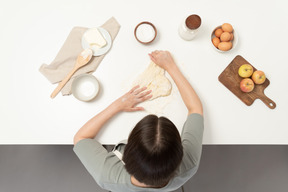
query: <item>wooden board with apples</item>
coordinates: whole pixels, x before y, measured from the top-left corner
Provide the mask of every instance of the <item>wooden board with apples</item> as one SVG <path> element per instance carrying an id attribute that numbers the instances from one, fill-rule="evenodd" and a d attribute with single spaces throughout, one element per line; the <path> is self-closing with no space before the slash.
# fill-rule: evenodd
<path id="1" fill-rule="evenodd" d="M 258 99 L 262 100 L 270 109 L 274 109 L 276 107 L 276 103 L 269 98 L 264 94 L 264 90 L 270 83 L 270 81 L 266 78 L 265 82 L 262 84 L 255 84 L 253 91 L 249 92 L 243 92 L 240 88 L 240 83 L 243 79 L 243 78 L 239 76 L 238 71 L 240 67 L 244 64 L 249 64 L 253 67 L 254 71 L 258 70 L 241 56 L 237 55 L 218 77 L 218 80 L 228 89 L 235 95 L 243 102 L 248 106 L 252 105 L 255 100 Z"/>

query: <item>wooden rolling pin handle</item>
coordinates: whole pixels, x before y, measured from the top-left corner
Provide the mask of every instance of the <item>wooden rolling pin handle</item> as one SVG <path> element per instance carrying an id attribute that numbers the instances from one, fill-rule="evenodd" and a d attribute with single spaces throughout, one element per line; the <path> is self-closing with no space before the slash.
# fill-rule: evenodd
<path id="1" fill-rule="evenodd" d="M 52 99 L 56 97 L 57 95 L 62 89 L 70 79 L 77 70 L 75 67 L 65 78 L 61 81 L 52 93 L 50 97 L 52 98 Z"/>

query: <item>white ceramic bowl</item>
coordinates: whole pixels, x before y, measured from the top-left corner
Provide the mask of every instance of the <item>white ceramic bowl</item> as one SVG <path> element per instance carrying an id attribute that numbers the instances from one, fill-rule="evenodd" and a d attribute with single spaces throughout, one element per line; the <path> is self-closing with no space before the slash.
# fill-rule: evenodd
<path id="1" fill-rule="evenodd" d="M 217 27 L 212 31 L 211 35 L 211 39 L 210 40 L 212 45 L 214 49 L 215 50 L 222 53 L 228 52 L 232 50 L 237 46 L 238 40 L 238 35 L 233 26 L 233 30 L 234 28 L 233 33 L 233 40 L 231 41 L 232 43 L 232 47 L 231 49 L 227 51 L 223 51 L 215 47 L 212 41 L 212 40 L 215 36 L 215 34 L 214 34 L 217 29 L 222 27 L 221 26 L 221 25 Z"/>
<path id="2" fill-rule="evenodd" d="M 99 84 L 97 80 L 93 75 L 87 74 L 83 74 L 78 76 L 73 80 L 72 87 L 72 93 L 76 99 L 83 101 L 89 101 L 95 98 L 99 91 Z"/>

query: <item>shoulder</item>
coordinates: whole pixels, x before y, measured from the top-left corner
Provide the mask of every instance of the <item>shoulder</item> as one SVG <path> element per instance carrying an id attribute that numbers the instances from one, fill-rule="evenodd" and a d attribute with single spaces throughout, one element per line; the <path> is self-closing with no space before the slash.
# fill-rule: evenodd
<path id="1" fill-rule="evenodd" d="M 192 114 L 188 114 L 185 124 L 187 122 L 193 121 L 195 123 L 202 123 L 204 119 L 203 114 L 197 113 L 190 113 Z"/>
<path id="2" fill-rule="evenodd" d="M 204 119 L 202 115 L 197 113 L 193 113 L 188 115 L 187 119 L 183 127 L 181 136 L 184 153 L 182 163 L 187 169 L 191 169 L 199 166 L 199 163 L 202 151 L 202 144 L 204 128 Z"/>
<path id="3" fill-rule="evenodd" d="M 122 174 L 124 169 L 125 169 L 124 166 L 118 157 L 117 158 L 113 152 L 109 152 L 97 141 L 93 139 L 84 139 L 82 140 L 81 140 L 75 145 L 73 149 L 76 154 L 82 163 L 97 183 L 99 185 L 102 187 L 104 183 L 117 183 Z"/>
<path id="4" fill-rule="evenodd" d="M 204 119 L 203 115 L 202 115 L 198 113 L 193 113 L 188 115 L 186 120 L 183 126 L 182 133 L 181 135 L 183 140 L 183 137 L 186 132 L 190 132 L 194 134 L 196 133 L 194 132 L 202 132 L 204 128 Z"/>

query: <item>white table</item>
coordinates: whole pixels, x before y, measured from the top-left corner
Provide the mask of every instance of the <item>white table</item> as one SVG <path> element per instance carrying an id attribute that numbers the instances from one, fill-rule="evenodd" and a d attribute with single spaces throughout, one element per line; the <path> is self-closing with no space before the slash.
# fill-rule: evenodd
<path id="1" fill-rule="evenodd" d="M 123 84 L 144 70 L 149 63 L 148 53 L 156 49 L 163 50 L 168 50 L 173 54 L 176 61 L 203 101 L 205 116 L 205 123 L 204 144 L 288 144 L 288 123 L 287 119 L 288 97 L 287 75 L 288 67 L 287 61 L 288 29 L 288 2 L 283 0 L 267 1 L 252 1 L 248 0 L 236 1 L 232 3 L 228 0 L 214 1 L 180 1 L 148 0 L 140 2 L 131 0 L 119 1 L 104 1 L 86 0 L 80 1 L 35 1 L 31 0 L 19 1 L 0 1 L 0 18 L 1 28 L 0 33 L 1 65 L 0 76 L 1 90 L 0 113 L 0 144 L 72 144 L 73 137 L 77 130 L 90 118 L 102 110 L 114 100 L 124 93 Z M 59 95 L 53 100 L 49 97 L 56 85 L 51 85 L 48 80 L 37 71 L 42 63 L 51 63 L 73 26 L 94 27 L 99 26 L 113 15 L 122 26 L 111 49 L 94 74 L 101 83 L 101 92 L 93 102 L 82 102 L 77 100 L 72 96 L 65 96 Z M 218 81 L 218 76 L 236 55 L 241 55 L 257 68 L 265 71 L 271 83 L 265 90 L 265 94 L 277 103 L 277 107 L 273 110 L 269 109 L 262 101 L 256 100 L 253 105 L 249 107 L 244 104 Z M 113 144 L 127 137 L 133 126 L 148 112 L 138 112 L 134 113 L 121 113 L 111 120 L 100 132 L 97 139 L 104 144 Z M 231 23 L 238 32 L 239 40 L 237 48 L 229 53 L 221 54 L 212 49 L 210 38 L 210 34 L 213 28 L 225 22 Z M 187 42 L 178 37 L 178 27 L 184 18 L 193 13 L 200 15 L 202 19 L 201 31 L 194 40 Z M 133 36 L 134 28 L 138 23 L 145 20 L 152 22 L 157 27 L 159 34 L 156 41 L 148 47 L 138 43 Z M 171 119 L 180 130 L 186 118 L 186 109 L 177 91 L 171 101 L 158 115 L 164 115 Z"/>

